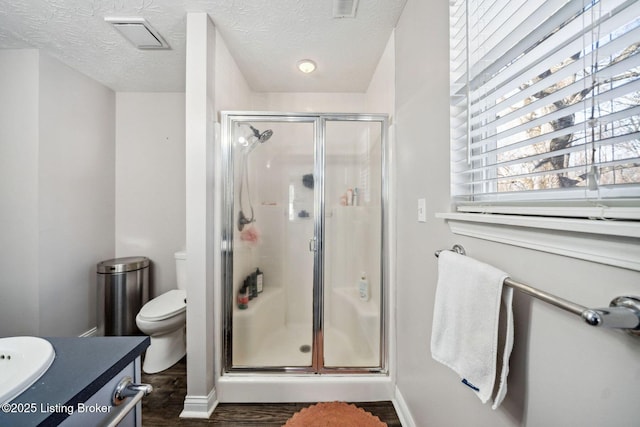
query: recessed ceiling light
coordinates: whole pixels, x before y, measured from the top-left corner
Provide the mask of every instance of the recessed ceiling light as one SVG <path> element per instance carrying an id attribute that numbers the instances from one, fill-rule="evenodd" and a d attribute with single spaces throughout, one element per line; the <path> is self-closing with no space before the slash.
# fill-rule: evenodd
<path id="1" fill-rule="evenodd" d="M 133 17 L 135 18 L 120 18 L 106 17 L 105 21 L 109 23 L 123 35 L 128 40 L 139 49 L 169 49 L 170 47 L 158 32 L 143 18 Z"/>
<path id="2" fill-rule="evenodd" d="M 299 70 L 302 72 L 307 74 L 312 72 L 316 69 L 316 65 L 314 61 L 308 59 L 304 59 L 304 60 L 299 61 L 297 65 Z"/>

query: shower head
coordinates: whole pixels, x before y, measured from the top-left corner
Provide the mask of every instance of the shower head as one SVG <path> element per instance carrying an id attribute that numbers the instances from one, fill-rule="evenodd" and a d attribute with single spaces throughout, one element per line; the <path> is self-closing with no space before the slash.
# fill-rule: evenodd
<path id="1" fill-rule="evenodd" d="M 237 139 L 238 148 L 241 149 L 245 156 L 250 154 L 260 143 L 263 143 L 270 139 L 274 132 L 270 129 L 261 132 L 251 125 L 245 122 L 246 123 L 240 123 L 240 133 Z"/>
<path id="2" fill-rule="evenodd" d="M 258 142 L 263 143 L 267 141 L 273 134 L 273 132 L 270 128 L 261 133 L 260 131 L 253 127 L 254 126 L 249 125 L 249 126 L 253 132 L 254 136 L 258 139 Z"/>

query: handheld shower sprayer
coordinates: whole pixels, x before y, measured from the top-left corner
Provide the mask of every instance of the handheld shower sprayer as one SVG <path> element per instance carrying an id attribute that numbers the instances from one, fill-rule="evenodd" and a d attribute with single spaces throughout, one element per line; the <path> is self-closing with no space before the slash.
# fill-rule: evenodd
<path id="1" fill-rule="evenodd" d="M 248 125 L 253 134 L 246 138 L 241 139 L 247 143 L 242 145 L 244 145 L 243 155 L 241 163 L 241 178 L 239 194 L 239 210 L 237 226 L 239 231 L 243 230 L 244 226 L 255 222 L 254 210 L 252 204 L 249 186 L 247 163 L 249 154 L 256 147 L 258 143 L 263 143 L 270 139 L 273 134 L 272 130 L 268 129 L 263 132 L 261 132 L 251 125 Z M 250 217 L 247 217 L 244 212 L 242 203 L 243 189 L 245 186 L 246 188 L 250 211 Z M 251 138 L 255 139 L 249 143 L 248 142 Z"/>

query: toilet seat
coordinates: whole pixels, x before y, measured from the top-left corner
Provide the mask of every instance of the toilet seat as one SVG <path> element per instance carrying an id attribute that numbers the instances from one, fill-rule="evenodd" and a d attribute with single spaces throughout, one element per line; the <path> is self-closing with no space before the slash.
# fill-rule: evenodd
<path id="1" fill-rule="evenodd" d="M 186 292 L 183 290 L 171 290 L 149 301 L 143 306 L 138 315 L 142 320 L 151 321 L 158 321 L 167 319 L 177 315 L 186 310 Z"/>

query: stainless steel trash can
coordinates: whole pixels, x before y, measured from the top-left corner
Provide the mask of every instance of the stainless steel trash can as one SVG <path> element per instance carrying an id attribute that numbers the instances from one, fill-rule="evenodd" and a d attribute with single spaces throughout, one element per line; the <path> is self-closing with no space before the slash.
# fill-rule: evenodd
<path id="1" fill-rule="evenodd" d="M 135 319 L 142 306 L 149 300 L 149 272 L 150 260 L 146 257 L 127 257 L 107 260 L 97 263 L 97 335 L 105 336 L 142 335 L 137 327 Z"/>

